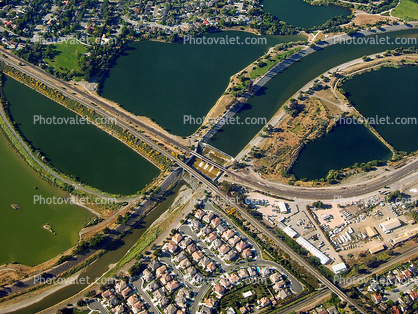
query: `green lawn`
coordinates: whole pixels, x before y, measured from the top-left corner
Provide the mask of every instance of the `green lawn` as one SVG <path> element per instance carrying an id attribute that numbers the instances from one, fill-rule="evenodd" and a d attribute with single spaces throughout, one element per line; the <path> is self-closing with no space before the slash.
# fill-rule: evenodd
<path id="1" fill-rule="evenodd" d="M 402 19 L 406 21 L 409 21 L 418 20 L 418 3 L 416 3 L 410 0 L 401 0 L 401 2 L 398 7 L 393 10 L 392 12 L 392 16 L 401 18 Z"/>
<path id="2" fill-rule="evenodd" d="M 78 66 L 77 54 L 83 54 L 87 52 L 85 46 L 73 40 L 66 43 L 51 44 L 52 52 L 51 58 L 45 58 L 46 62 L 57 71 L 63 72 L 62 69 L 73 70 L 76 72 L 81 72 L 79 65 Z"/>
<path id="3" fill-rule="evenodd" d="M 263 75 L 264 74 L 271 68 L 279 62 L 285 59 L 301 49 L 302 48 L 298 47 L 289 51 L 278 54 L 273 57 L 266 59 L 262 58 L 263 65 L 262 67 L 256 66 L 255 65 L 255 69 L 250 72 L 250 79 L 254 79 Z"/>

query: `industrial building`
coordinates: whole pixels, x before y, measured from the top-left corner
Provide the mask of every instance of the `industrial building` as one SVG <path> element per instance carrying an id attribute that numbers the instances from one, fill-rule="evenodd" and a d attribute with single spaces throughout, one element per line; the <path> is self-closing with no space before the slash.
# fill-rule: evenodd
<path id="1" fill-rule="evenodd" d="M 380 229 L 381 227 L 384 232 L 390 231 L 397 228 L 401 226 L 401 223 L 399 219 L 397 218 L 393 218 L 395 219 L 391 219 L 380 224 L 379 223 Z"/>
<path id="2" fill-rule="evenodd" d="M 288 207 L 286 203 L 284 202 L 279 202 L 278 205 L 280 212 L 281 213 L 287 214 L 288 212 Z"/>
<path id="3" fill-rule="evenodd" d="M 330 262 L 330 258 L 323 253 L 317 248 L 309 242 L 309 241 L 302 237 L 300 237 L 296 239 L 296 242 L 311 253 L 313 255 L 320 259 L 321 264 L 324 265 Z"/>
<path id="4" fill-rule="evenodd" d="M 371 238 L 378 235 L 378 233 L 375 228 L 376 227 L 373 227 L 367 226 L 365 230 L 366 230 L 367 235 Z"/>
<path id="5" fill-rule="evenodd" d="M 298 234 L 295 230 L 288 226 L 284 228 L 283 231 L 284 232 L 290 237 L 292 238 L 296 238 L 298 235 Z"/>
<path id="6" fill-rule="evenodd" d="M 371 254 L 375 254 L 382 251 L 386 248 L 384 244 L 380 244 L 376 246 L 369 249 L 369 251 Z"/>
<path id="7" fill-rule="evenodd" d="M 337 274 L 338 274 L 348 269 L 347 268 L 347 267 L 345 263 L 341 262 L 341 263 L 336 264 L 331 267 L 334 273 Z"/>
<path id="8" fill-rule="evenodd" d="M 402 233 L 397 237 L 393 239 L 391 241 L 393 245 L 395 245 L 403 242 L 418 234 L 418 227 L 411 229 Z"/>

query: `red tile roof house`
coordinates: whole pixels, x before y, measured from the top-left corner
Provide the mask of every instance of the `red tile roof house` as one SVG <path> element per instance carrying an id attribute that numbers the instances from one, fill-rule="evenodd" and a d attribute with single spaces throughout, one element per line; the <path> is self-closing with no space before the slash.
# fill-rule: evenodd
<path id="1" fill-rule="evenodd" d="M 282 280 L 282 275 L 280 273 L 276 272 L 274 273 L 269 277 L 272 282 L 274 283 Z"/>
<path id="2" fill-rule="evenodd" d="M 126 287 L 125 289 L 121 291 L 122 297 L 125 299 L 129 298 L 128 297 L 133 291 L 130 287 Z"/>
<path id="3" fill-rule="evenodd" d="M 179 243 L 183 238 L 183 237 L 180 233 L 176 233 L 172 238 L 172 239 L 176 244 L 180 244 Z"/>
<path id="4" fill-rule="evenodd" d="M 382 301 L 382 297 L 380 293 L 374 293 L 372 296 L 373 300 L 375 303 L 376 304 L 380 303 Z"/>
<path id="5" fill-rule="evenodd" d="M 410 295 L 413 300 L 414 300 L 418 299 L 418 293 L 416 292 L 411 292 Z"/>
<path id="6" fill-rule="evenodd" d="M 173 280 L 169 282 L 166 286 L 167 291 L 172 292 L 180 287 L 180 285 L 178 281 L 177 280 Z"/>
<path id="7" fill-rule="evenodd" d="M 231 238 L 228 241 L 228 242 L 232 247 L 234 246 L 241 241 L 241 238 L 237 236 L 235 236 Z"/>
<path id="8" fill-rule="evenodd" d="M 213 261 L 209 263 L 206 267 L 207 271 L 211 273 L 215 271 L 217 267 L 216 266 L 214 262 Z"/>
<path id="9" fill-rule="evenodd" d="M 134 304 L 133 303 L 132 309 L 134 313 L 140 313 L 138 312 L 143 311 L 145 310 L 145 306 L 144 305 L 141 301 L 139 301 Z"/>
<path id="10" fill-rule="evenodd" d="M 175 243 L 171 242 L 169 242 L 166 246 L 167 251 L 173 254 L 173 253 L 177 251 L 178 247 Z"/>
<path id="11" fill-rule="evenodd" d="M 213 241 L 218 238 L 217 237 L 217 236 L 215 232 L 212 232 L 212 233 L 208 235 L 206 239 L 207 239 L 207 241 L 211 243 Z"/>
<path id="12" fill-rule="evenodd" d="M 271 302 L 269 298 L 265 297 L 264 297 L 257 301 L 258 303 L 261 307 L 265 307 L 271 304 Z"/>
<path id="13" fill-rule="evenodd" d="M 213 299 L 208 299 L 208 297 L 205 301 L 205 305 L 209 308 L 213 308 L 216 305 L 217 301 Z"/>
<path id="14" fill-rule="evenodd" d="M 228 229 L 230 230 L 225 231 L 222 236 L 225 240 L 229 240 L 235 233 L 232 229 Z"/>
<path id="15" fill-rule="evenodd" d="M 113 295 L 114 297 L 114 292 L 110 290 L 105 290 L 107 291 L 102 292 L 102 297 L 104 301 L 105 301 L 109 300 Z"/>
<path id="16" fill-rule="evenodd" d="M 120 293 L 121 291 L 127 287 L 127 285 L 125 281 L 121 280 L 117 282 L 115 286 L 116 290 L 116 291 Z"/>
<path id="17" fill-rule="evenodd" d="M 156 276 L 159 277 L 163 275 L 163 274 L 167 272 L 167 266 L 165 265 L 160 266 L 159 268 L 157 268 L 156 272 Z"/>
<path id="18" fill-rule="evenodd" d="M 225 278 L 222 278 L 219 282 L 221 285 L 227 289 L 230 289 L 232 286 L 229 280 Z"/>
<path id="19" fill-rule="evenodd" d="M 403 273 L 407 279 L 409 279 L 413 277 L 412 273 L 408 270 L 404 270 L 406 271 L 403 271 Z"/>
<path id="20" fill-rule="evenodd" d="M 235 273 L 231 274 L 228 277 L 229 281 L 234 285 L 238 284 L 240 279 L 238 275 Z"/>
<path id="21" fill-rule="evenodd" d="M 250 308 L 248 307 L 242 307 L 238 310 L 240 310 L 241 314 L 245 314 L 250 313 Z"/>
<path id="22" fill-rule="evenodd" d="M 240 279 L 244 279 L 248 278 L 248 271 L 247 273 L 246 269 L 240 269 L 238 272 L 238 277 L 239 275 Z"/>
<path id="23" fill-rule="evenodd" d="M 137 302 L 139 301 L 139 299 L 137 295 L 135 294 L 132 295 L 127 299 L 127 303 L 132 306 Z"/>
<path id="24" fill-rule="evenodd" d="M 216 216 L 211 212 L 207 213 L 207 214 L 202 217 L 204 218 L 202 218 L 204 222 L 208 223 Z"/>
<path id="25" fill-rule="evenodd" d="M 212 218 L 211 225 L 215 228 L 222 223 L 221 219 L 219 217 L 217 217 L 213 219 Z"/>
<path id="26" fill-rule="evenodd" d="M 226 290 L 221 284 L 217 284 L 213 287 L 213 291 L 217 294 L 218 298 L 223 298 L 221 297 L 225 294 Z"/>
<path id="27" fill-rule="evenodd" d="M 224 244 L 220 247 L 219 252 L 224 255 L 225 254 L 229 252 L 230 250 L 230 248 L 226 245 Z"/>
<path id="28" fill-rule="evenodd" d="M 241 254 L 243 258 L 247 258 L 252 257 L 252 252 L 250 248 L 246 248 Z"/>
<path id="29" fill-rule="evenodd" d="M 185 269 L 191 266 L 191 262 L 186 258 L 187 259 L 184 259 L 180 262 L 178 266 L 183 269 Z"/>
<path id="30" fill-rule="evenodd" d="M 200 220 L 201 220 L 206 213 L 202 210 L 200 209 L 198 209 L 195 213 L 195 217 Z"/>
<path id="31" fill-rule="evenodd" d="M 171 275 L 167 274 L 166 274 L 164 275 L 160 278 L 160 281 L 163 286 L 164 285 L 165 285 L 173 279 Z"/>
<path id="32" fill-rule="evenodd" d="M 194 261 L 198 261 L 204 257 L 204 256 L 201 251 L 197 251 L 192 254 L 192 259 L 193 257 Z"/>
<path id="33" fill-rule="evenodd" d="M 188 245 L 186 249 L 186 252 L 190 254 L 194 253 L 197 249 L 194 243 L 193 243 L 189 245 Z"/>
<path id="34" fill-rule="evenodd" d="M 400 311 L 397 306 L 393 306 L 392 309 L 392 314 L 400 314 Z"/>
<path id="35" fill-rule="evenodd" d="M 243 241 L 239 242 L 235 247 L 236 248 L 238 252 L 242 252 L 243 250 L 247 248 L 248 244 Z"/>

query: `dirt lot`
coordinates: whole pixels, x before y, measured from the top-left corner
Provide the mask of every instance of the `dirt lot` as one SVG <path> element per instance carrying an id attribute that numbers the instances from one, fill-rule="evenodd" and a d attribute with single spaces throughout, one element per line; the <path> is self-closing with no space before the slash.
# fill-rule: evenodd
<path id="1" fill-rule="evenodd" d="M 361 11 L 359 11 L 359 14 L 355 17 L 354 22 L 353 20 L 355 26 L 366 25 L 368 24 L 373 25 L 377 23 L 375 22 L 382 21 L 386 21 L 388 20 L 392 22 L 397 20 L 396 18 L 385 16 L 381 16 L 372 14 L 364 13 Z"/>

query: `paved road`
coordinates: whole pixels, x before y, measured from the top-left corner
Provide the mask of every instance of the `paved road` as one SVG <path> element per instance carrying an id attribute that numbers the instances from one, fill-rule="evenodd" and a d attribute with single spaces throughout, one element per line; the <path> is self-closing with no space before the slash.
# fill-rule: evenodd
<path id="1" fill-rule="evenodd" d="M 160 313 L 159 310 L 154 307 L 153 303 L 150 298 L 148 294 L 144 291 L 142 287 L 143 285 L 143 279 L 141 278 L 138 279 L 133 281 L 132 284 L 136 290 L 136 291 L 142 298 L 150 307 L 148 310 L 152 313 Z"/>
<path id="2" fill-rule="evenodd" d="M 94 310 L 100 312 L 102 314 L 108 314 L 107 310 L 103 307 L 103 306 L 97 299 L 93 299 L 90 303 L 89 301 L 88 307 L 90 310 Z"/>

